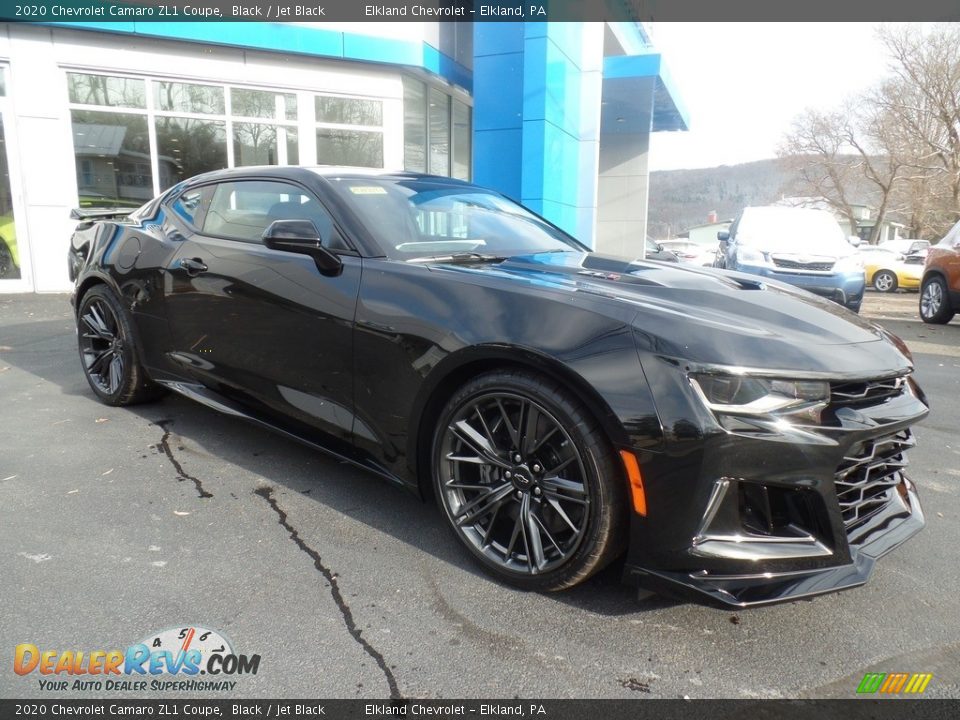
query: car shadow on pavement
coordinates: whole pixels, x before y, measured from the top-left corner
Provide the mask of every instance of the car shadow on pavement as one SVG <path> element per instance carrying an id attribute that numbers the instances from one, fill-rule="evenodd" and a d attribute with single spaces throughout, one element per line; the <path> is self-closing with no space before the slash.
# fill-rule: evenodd
<path id="1" fill-rule="evenodd" d="M 202 451 L 202 456 L 234 465 L 282 491 L 297 493 L 361 523 L 393 537 L 463 571 L 492 583 L 498 582 L 483 572 L 445 525 L 432 499 L 425 502 L 406 490 L 368 472 L 241 419 L 223 415 L 190 400 L 171 394 L 154 403 L 115 409 L 136 416 L 156 427 L 156 451 L 165 452 L 174 464 L 170 472 L 191 473 L 197 471 L 190 466 L 191 452 Z M 89 399 L 92 414 L 102 412 L 80 369 L 70 317 L 0 327 L 0 366 L 11 365 L 59 387 L 64 395 Z M 653 611 L 682 603 L 657 596 L 638 602 L 636 590 L 621 583 L 622 561 L 618 561 L 581 585 L 561 593 L 544 594 L 543 598 L 609 617 Z M 222 493 L 226 479 L 193 478 L 204 493 L 217 485 Z M 23 428 L 29 432 L 29 407 L 6 409 L 25 414 Z M 169 430 L 170 443 L 160 443 Z"/>

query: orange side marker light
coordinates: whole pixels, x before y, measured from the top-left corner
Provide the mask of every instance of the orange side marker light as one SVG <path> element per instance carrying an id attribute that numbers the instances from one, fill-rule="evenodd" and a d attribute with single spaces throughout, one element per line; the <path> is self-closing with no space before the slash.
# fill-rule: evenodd
<path id="1" fill-rule="evenodd" d="M 621 450 L 620 452 L 630 485 L 631 492 L 634 511 L 638 514 L 645 517 L 647 514 L 647 507 L 644 486 L 638 462 L 635 455 L 631 451 Z"/>

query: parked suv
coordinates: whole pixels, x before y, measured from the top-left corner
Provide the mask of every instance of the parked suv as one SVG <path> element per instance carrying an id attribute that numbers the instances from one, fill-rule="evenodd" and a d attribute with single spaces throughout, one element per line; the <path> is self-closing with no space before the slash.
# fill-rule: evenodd
<path id="1" fill-rule="evenodd" d="M 794 285 L 834 300 L 855 312 L 859 312 L 865 288 L 865 278 L 863 262 L 833 216 L 828 211 L 791 207 L 746 207 L 728 231 L 719 231 L 720 248 L 718 252 L 716 266 L 762 276 Z"/>
<path id="2" fill-rule="evenodd" d="M 920 298 L 920 315 L 922 320 L 927 323 L 943 324 L 949 322 L 960 309 L 960 222 L 958 222 L 938 244 L 929 249 L 924 269 Z"/>

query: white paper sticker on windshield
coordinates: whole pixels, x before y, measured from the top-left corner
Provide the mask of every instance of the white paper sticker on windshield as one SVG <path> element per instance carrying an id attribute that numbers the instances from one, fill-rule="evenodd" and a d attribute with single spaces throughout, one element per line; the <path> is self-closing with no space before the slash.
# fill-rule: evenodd
<path id="1" fill-rule="evenodd" d="M 350 186 L 349 189 L 353 194 L 362 195 L 380 195 L 387 194 L 387 192 L 383 187 L 377 186 Z"/>

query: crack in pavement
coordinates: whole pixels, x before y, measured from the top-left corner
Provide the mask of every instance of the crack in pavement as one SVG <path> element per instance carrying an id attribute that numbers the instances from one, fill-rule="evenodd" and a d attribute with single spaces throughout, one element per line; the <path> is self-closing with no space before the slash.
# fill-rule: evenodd
<path id="1" fill-rule="evenodd" d="M 152 424 L 161 428 L 164 432 L 162 437 L 157 446 L 169 460 L 177 472 L 177 479 L 179 483 L 188 480 L 193 482 L 201 499 L 212 498 L 213 494 L 204 489 L 201 480 L 185 472 L 179 461 L 175 457 L 169 443 L 169 439 L 171 432 L 167 426 L 173 422 L 173 419 L 155 420 Z"/>
<path id="2" fill-rule="evenodd" d="M 297 547 L 312 559 L 315 567 L 324 577 L 330 585 L 332 597 L 342 616 L 345 626 L 352 637 L 376 663 L 383 673 L 390 689 L 390 699 L 402 699 L 395 677 L 385 661 L 383 655 L 364 639 L 340 590 L 336 576 L 323 562 L 319 553 L 307 545 L 300 536 L 297 530 L 290 524 L 286 513 L 278 504 L 273 495 L 273 487 L 260 487 L 253 492 L 264 499 L 277 514 L 279 524 L 286 530 Z"/>

